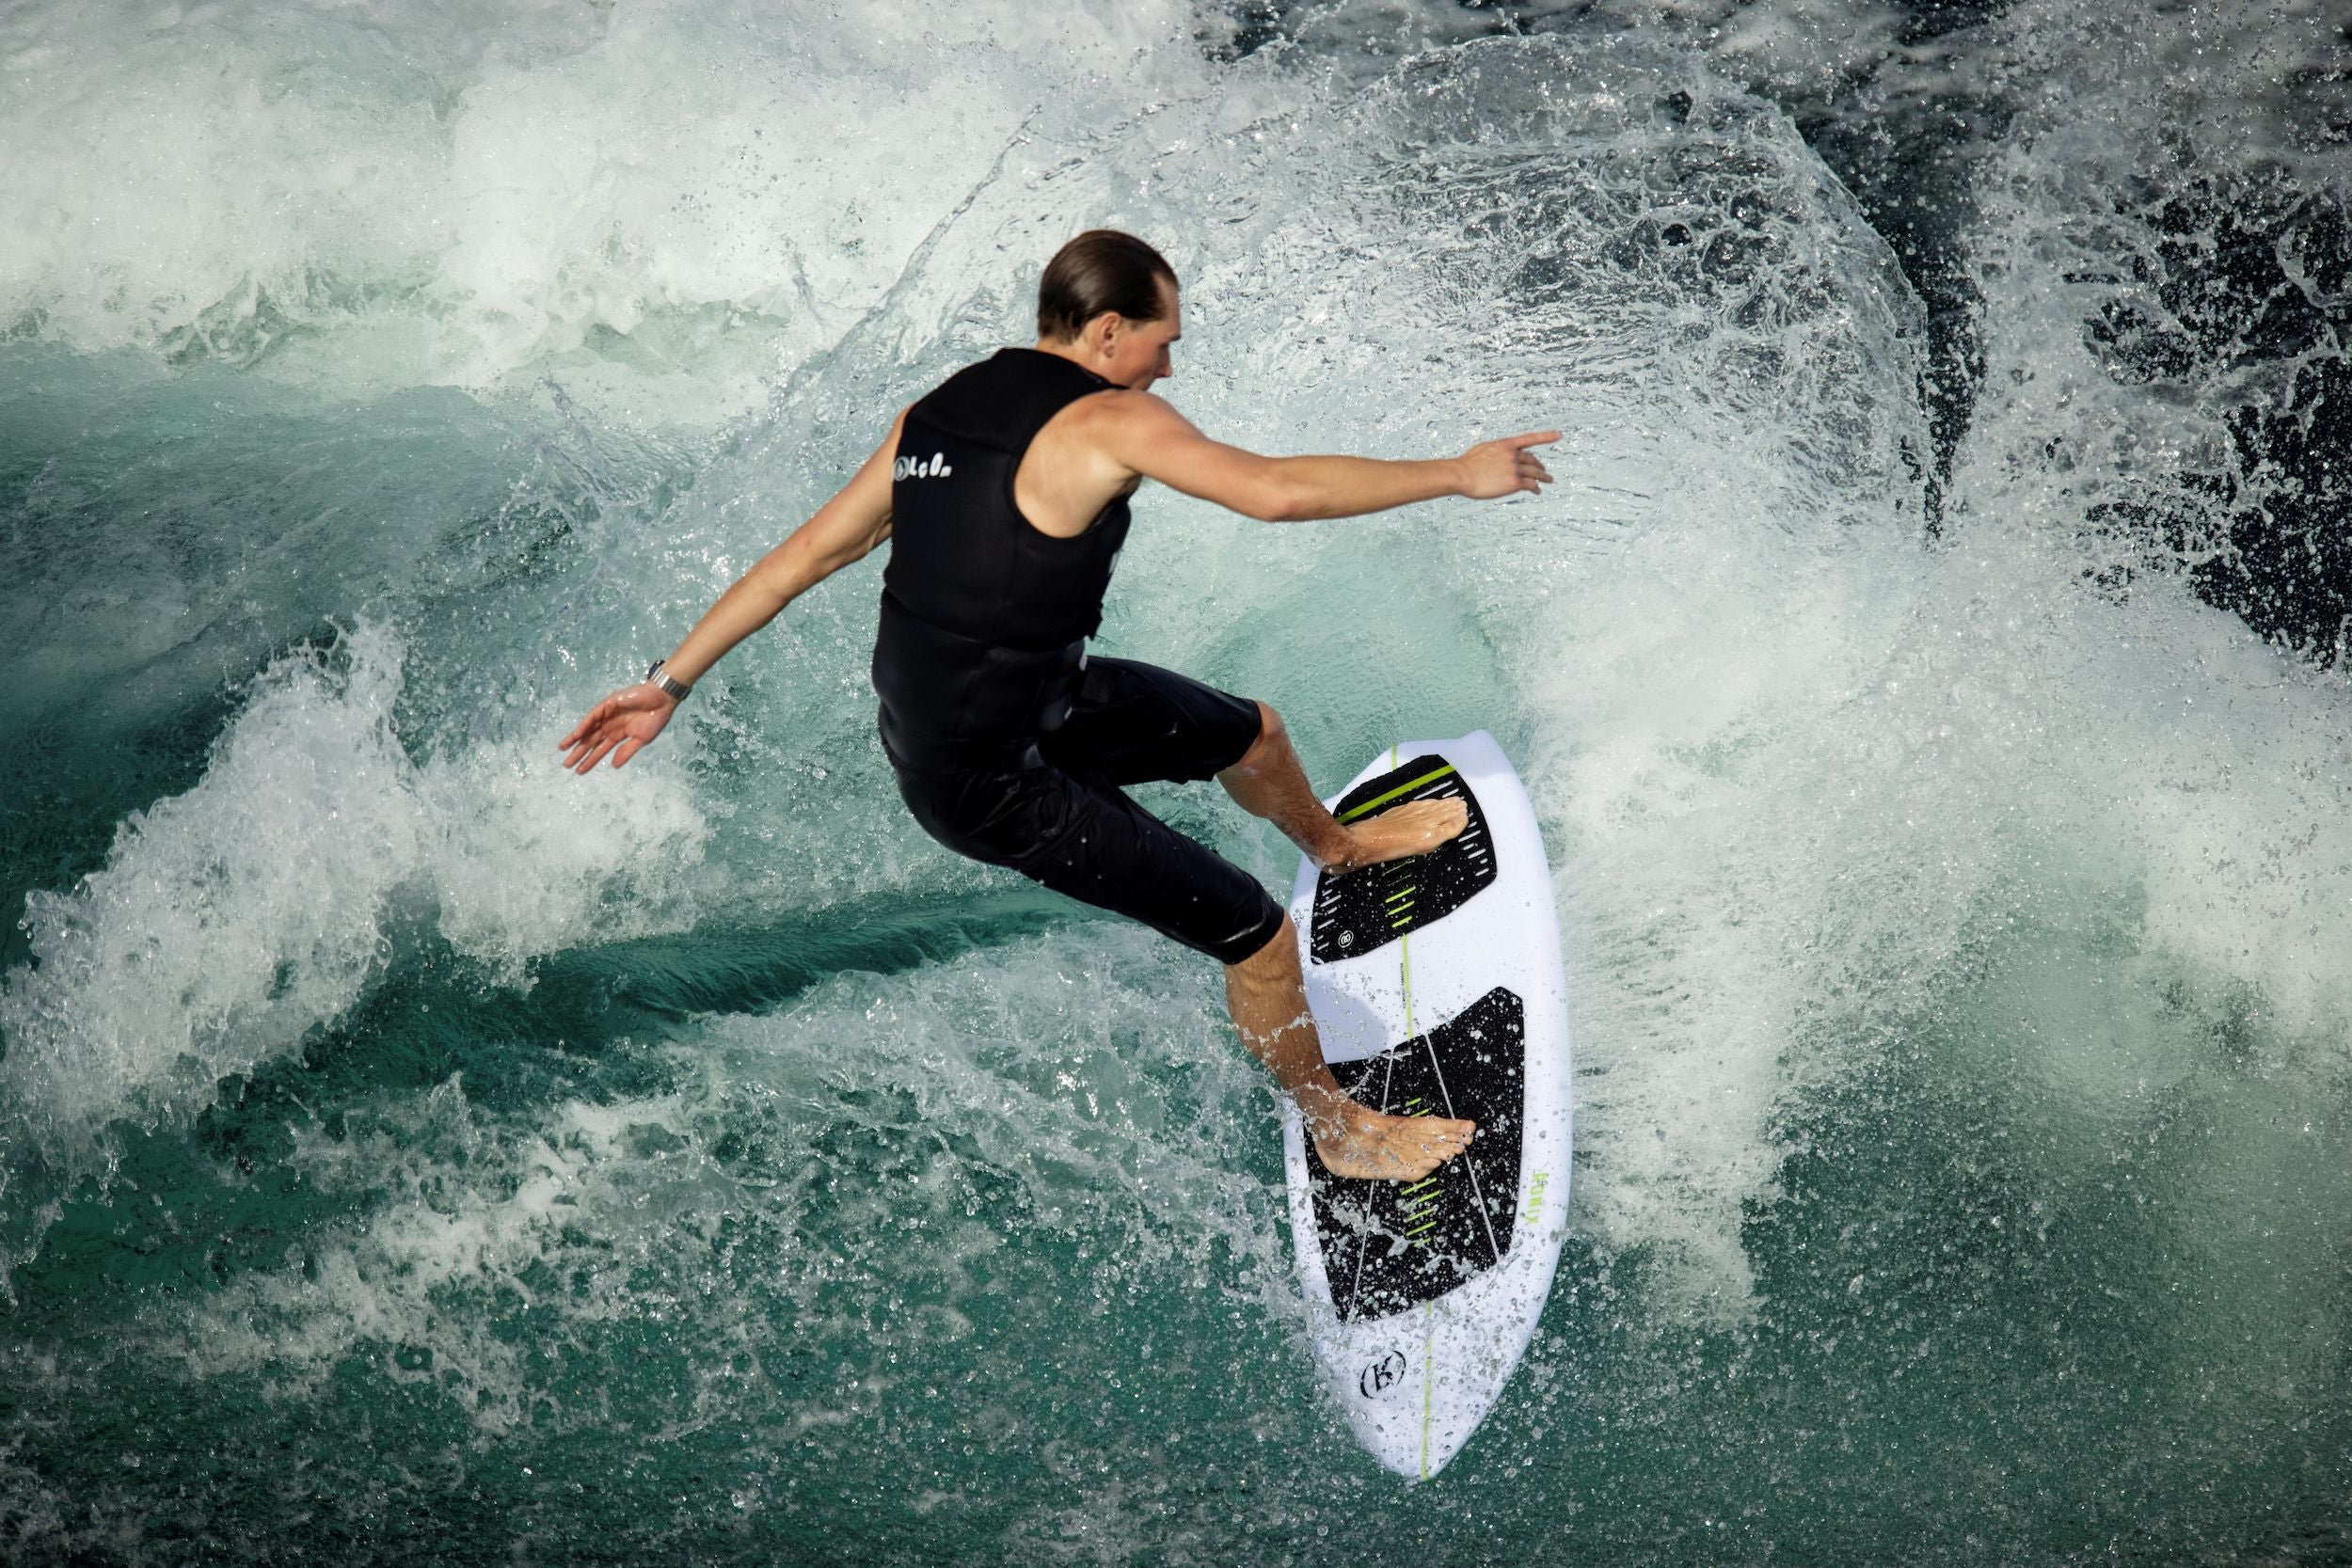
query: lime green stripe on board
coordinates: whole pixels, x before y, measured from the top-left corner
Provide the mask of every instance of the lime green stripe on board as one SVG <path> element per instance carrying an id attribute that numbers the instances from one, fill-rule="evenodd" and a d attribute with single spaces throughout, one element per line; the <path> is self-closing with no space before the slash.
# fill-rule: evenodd
<path id="1" fill-rule="evenodd" d="M 1454 774 L 1457 769 L 1450 763 L 1421 777 L 1388 791 L 1350 809 L 1336 819 L 1343 824 L 1374 812 L 1381 806 L 1443 777 Z"/>
<path id="2" fill-rule="evenodd" d="M 1406 1037 L 1410 1038 L 1416 1032 L 1414 1022 L 1409 958 L 1408 935 L 1400 935 L 1399 939 L 1402 992 L 1406 1020 Z"/>
<path id="3" fill-rule="evenodd" d="M 1423 1358 L 1424 1394 L 1422 1429 L 1421 1479 L 1426 1481 L 1430 1475 L 1429 1463 L 1430 1433 L 1433 1411 L 1434 1386 L 1436 1374 L 1433 1363 L 1434 1352 L 1434 1332 L 1433 1310 L 1431 1304 L 1425 1301 L 1422 1305 L 1424 1326 Z"/>
<path id="4" fill-rule="evenodd" d="M 1436 1370 L 1434 1366 L 1435 1326 L 1431 1303 L 1421 1303 L 1424 1330 L 1422 1357 L 1423 1395 L 1421 1433 L 1420 1478 L 1425 1481 L 1430 1476 L 1429 1459 Z M 1359 817 L 1395 799 L 1456 771 L 1452 763 L 1361 804 L 1339 818 L 1343 822 Z M 1406 1018 L 1406 1037 L 1410 1039 L 1415 1030 L 1408 935 L 1401 934 L 1398 940 L 1402 998 Z M 1391 748 L 1391 768 L 1397 763 L 1397 748 Z M 1407 925 L 1410 921 L 1398 921 L 1395 925 Z"/>

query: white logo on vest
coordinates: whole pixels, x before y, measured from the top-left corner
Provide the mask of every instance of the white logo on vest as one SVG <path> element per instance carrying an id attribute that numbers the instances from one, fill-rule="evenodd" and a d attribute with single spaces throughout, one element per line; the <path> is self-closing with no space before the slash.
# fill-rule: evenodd
<path id="1" fill-rule="evenodd" d="M 894 480 L 915 479 L 932 477 L 947 477 L 953 472 L 942 453 L 934 453 L 928 462 L 918 457 L 899 456 L 894 464 Z"/>

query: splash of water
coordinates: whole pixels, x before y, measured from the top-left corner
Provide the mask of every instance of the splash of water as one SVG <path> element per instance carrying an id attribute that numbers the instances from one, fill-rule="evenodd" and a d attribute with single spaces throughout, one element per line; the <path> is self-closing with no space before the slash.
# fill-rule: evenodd
<path id="1" fill-rule="evenodd" d="M 398 1497 L 429 1521 L 495 1498 L 507 1547 L 549 1558 L 622 1539 L 649 1558 L 802 1538 L 947 1540 L 965 1555 L 1216 1560 L 1237 1518 L 1268 1551 L 1397 1560 L 1394 1498 L 1368 1490 L 1296 1354 L 1267 1098 L 1219 1026 L 1213 974 L 1136 932 L 1024 904 L 1009 880 L 949 859 L 902 820 L 870 736 L 871 578 L 831 582 L 731 659 L 644 764 L 588 783 L 554 778 L 548 744 L 589 699 L 637 672 L 881 438 L 891 406 L 1022 329 L 1035 263 L 1077 220 L 1122 223 L 1164 241 L 1188 285 L 1174 400 L 1209 431 L 1268 449 L 1423 453 L 1512 428 L 1567 428 L 1548 500 L 1271 531 L 1166 495 L 1144 502 L 1104 642 L 1274 701 L 1326 782 L 1396 736 L 1493 727 L 1534 782 L 1567 932 L 1582 1053 L 1574 1245 L 1525 1380 L 1416 1525 L 1493 1555 L 1884 1557 L 1923 1529 L 1989 1560 L 2090 1553 L 2081 1498 L 2114 1498 L 2163 1541 L 2242 1544 L 2269 1507 L 2321 1520 L 2342 1408 L 2328 1215 L 2340 1210 L 2346 872 L 2341 685 L 2261 641 L 2098 529 L 2167 451 L 2224 453 L 2228 399 L 2293 394 L 2293 371 L 2235 361 L 2155 384 L 2117 376 L 2123 295 L 2178 313 L 2178 279 L 2071 273 L 2141 246 L 2166 210 L 2115 205 L 2153 173 L 2100 116 L 2027 115 L 1968 212 L 1984 315 L 1981 409 L 1931 516 L 1927 319 L 1883 242 L 1781 107 L 1753 92 L 1909 49 L 1879 86 L 1948 106 L 2008 93 L 2038 49 L 2128 107 L 2160 99 L 2179 52 L 2134 53 L 2070 8 L 2016 8 L 1996 50 L 1919 45 L 1892 19 L 1765 5 L 1393 57 L 1277 45 L 1222 62 L 1168 14 L 1085 24 L 1102 76 L 1071 86 L 1047 23 L 1007 12 L 934 30 L 1001 50 L 919 54 L 866 12 L 785 30 L 725 8 L 545 14 L 370 56 L 442 93 L 433 127 L 307 125 L 350 156 L 343 190 L 156 231 L 151 256 L 101 248 L 102 299 L 20 235 L 6 295 L 67 378 L 117 373 L 65 348 L 120 342 L 207 360 L 171 388 L 334 381 L 318 419 L 425 432 L 367 467 L 373 553 L 354 571 L 334 466 L 244 447 L 278 515 L 267 612 L 240 622 L 235 494 L 123 472 L 87 510 L 215 546 L 175 589 L 254 681 L 192 725 L 181 780 L 81 826 L 85 879 L 37 882 L 30 951 L 0 999 L 10 1197 L 51 1197 L 57 1243 L 21 1271 L 24 1406 L 0 1481 L 28 1540 L 135 1556 L 71 1502 L 114 1486 L 134 1519 L 215 1494 L 159 1443 L 126 1494 L 118 1454 L 63 1439 L 109 1389 L 158 1430 L 235 1446 L 231 1403 L 270 1433 L 367 1424 L 392 1459 L 335 1448 L 284 1502 L 186 1504 L 249 1545 L 327 1497 Z M 201 58 L 357 58 L 337 17 L 186 13 Z M 70 80 L 148 79 L 213 143 L 221 92 L 145 46 L 56 56 Z M 1150 804 L 1277 882 L 1289 851 L 1211 797 L 1164 790 Z M 86 602 L 72 635 L 134 671 L 167 654 L 133 593 Z M 266 321 L 305 267 L 361 280 L 265 342 L 201 319 Z M 827 103 L 896 113 L 928 160 L 810 134 Z M 771 120 L 802 127 L 807 169 L 708 176 Z M 505 389 L 552 371 L 533 397 L 420 406 L 373 394 L 415 380 Z M 639 88 L 702 73 L 723 111 L 689 122 Z M 278 136 L 321 100 L 295 79 L 249 123 Z M 723 434 L 628 426 L 750 405 L 773 404 Z M 127 21 L 104 10 L 6 24 L 93 40 Z M 327 613 L 357 628 L 331 656 L 281 653 Z M 122 1164 L 118 1185 L 66 1202 L 71 1161 Z M 28 130 L 32 206 L 69 154 Z M 2301 167 L 2265 135 L 2199 158 Z M 304 191 L 318 171 L 278 153 L 254 190 Z M 448 231 L 367 231 L 352 215 L 415 211 Z M 221 433 L 266 423 L 222 396 Z M 845 1455 L 909 1484 L 866 1488 Z"/>

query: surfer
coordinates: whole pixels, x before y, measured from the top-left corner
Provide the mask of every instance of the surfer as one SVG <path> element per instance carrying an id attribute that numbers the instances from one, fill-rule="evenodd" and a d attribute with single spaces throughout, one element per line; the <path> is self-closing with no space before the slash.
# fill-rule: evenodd
<path id="1" fill-rule="evenodd" d="M 1256 879 L 1135 805 L 1120 786 L 1152 780 L 1218 780 L 1243 809 L 1271 821 L 1320 866 L 1340 871 L 1424 852 L 1464 831 L 1468 810 L 1459 799 L 1412 802 L 1345 826 L 1318 802 L 1275 710 L 1145 663 L 1087 656 L 1137 486 L 1148 478 L 1263 521 L 1356 516 L 1449 495 L 1486 499 L 1539 490 L 1551 478 L 1531 448 L 1560 438 L 1549 431 L 1482 442 L 1456 458 L 1394 462 L 1348 456 L 1265 457 L 1207 438 L 1149 388 L 1170 375 L 1182 306 L 1173 268 L 1143 240 L 1098 230 L 1074 238 L 1051 260 L 1041 283 L 1038 341 L 963 369 L 898 416 L 887 437 L 838 495 L 728 589 L 645 681 L 605 697 L 560 744 L 567 767 L 584 775 L 609 755 L 617 768 L 658 736 L 704 673 L 803 593 L 891 540 L 873 669 L 882 741 L 917 823 L 948 847 L 1141 922 L 1224 963 L 1229 1008 L 1242 1039 L 1298 1105 L 1327 1168 L 1346 1177 L 1418 1179 L 1468 1147 L 1474 1126 L 1465 1119 L 1388 1117 L 1349 1099 L 1327 1069 L 1307 1005 L 1293 924 Z"/>

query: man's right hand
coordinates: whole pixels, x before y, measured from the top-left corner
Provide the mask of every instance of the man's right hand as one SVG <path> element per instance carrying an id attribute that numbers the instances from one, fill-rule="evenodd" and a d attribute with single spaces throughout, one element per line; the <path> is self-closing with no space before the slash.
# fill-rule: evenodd
<path id="1" fill-rule="evenodd" d="M 667 693 L 647 681 L 614 693 L 598 703 L 571 733 L 559 742 L 559 749 L 567 752 L 563 766 L 583 775 L 611 753 L 613 768 L 619 768 L 660 735 L 679 704 Z"/>
<path id="2" fill-rule="evenodd" d="M 1470 449 L 1459 460 L 1465 475 L 1461 494 L 1471 499 L 1495 499 L 1517 493 L 1541 494 L 1541 485 L 1553 480 L 1539 459 L 1528 449 L 1561 440 L 1560 431 L 1523 433 L 1485 442 Z"/>

